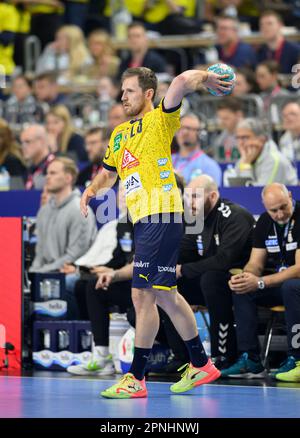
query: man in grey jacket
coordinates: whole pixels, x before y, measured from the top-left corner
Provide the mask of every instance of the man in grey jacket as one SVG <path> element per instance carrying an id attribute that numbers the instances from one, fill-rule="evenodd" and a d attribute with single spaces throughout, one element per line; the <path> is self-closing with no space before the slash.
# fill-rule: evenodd
<path id="1" fill-rule="evenodd" d="M 49 202 L 42 206 L 38 213 L 37 220 L 37 239 L 36 254 L 32 265 L 29 271 L 42 273 L 47 272 L 60 271 L 66 263 L 70 264 L 87 252 L 96 236 L 96 222 L 94 214 L 91 211 L 87 220 L 80 215 L 80 192 L 73 188 L 78 175 L 78 170 L 73 160 L 65 157 L 59 157 L 50 163 L 47 170 L 46 183 L 47 192 L 51 195 Z"/>
<path id="2" fill-rule="evenodd" d="M 298 181 L 297 172 L 290 162 L 279 150 L 276 144 L 268 135 L 266 127 L 259 119 L 248 118 L 239 122 L 237 126 L 236 135 L 239 150 L 241 157 L 233 170 L 225 172 L 224 179 L 224 185 L 226 180 L 230 181 L 230 178 L 238 177 L 242 177 L 249 182 L 249 185 L 262 186 L 275 182 L 281 183 L 287 185 L 297 185 Z"/>

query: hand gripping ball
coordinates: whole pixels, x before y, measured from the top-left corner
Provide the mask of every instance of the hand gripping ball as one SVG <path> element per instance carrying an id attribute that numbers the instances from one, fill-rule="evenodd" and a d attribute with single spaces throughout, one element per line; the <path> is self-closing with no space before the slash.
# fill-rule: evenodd
<path id="1" fill-rule="evenodd" d="M 235 85 L 236 76 L 233 69 L 229 66 L 226 64 L 220 63 L 216 63 L 208 68 L 207 71 L 222 75 L 228 74 L 230 76 L 227 78 L 222 79 L 225 81 L 233 81 L 233 82 L 232 86 L 227 89 L 229 90 L 223 91 L 219 90 L 215 90 L 208 88 L 206 89 L 213 95 L 218 96 L 222 96 L 226 95 L 231 94 L 232 91 Z"/>

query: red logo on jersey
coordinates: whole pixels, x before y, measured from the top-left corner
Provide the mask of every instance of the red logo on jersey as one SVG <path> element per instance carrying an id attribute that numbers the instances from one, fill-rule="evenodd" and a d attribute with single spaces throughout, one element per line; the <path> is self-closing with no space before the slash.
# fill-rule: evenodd
<path id="1" fill-rule="evenodd" d="M 122 169 L 126 168 L 127 167 L 129 169 L 139 165 L 140 164 L 137 158 L 135 157 L 125 148 L 122 160 Z"/>

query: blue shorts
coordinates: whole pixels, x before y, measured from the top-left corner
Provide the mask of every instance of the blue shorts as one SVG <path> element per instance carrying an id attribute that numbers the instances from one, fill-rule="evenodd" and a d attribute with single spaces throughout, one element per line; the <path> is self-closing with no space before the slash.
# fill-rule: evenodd
<path id="1" fill-rule="evenodd" d="M 183 232 L 182 215 L 179 213 L 170 213 L 170 223 L 164 223 L 165 214 L 149 216 L 149 223 L 143 223 L 143 219 L 134 225 L 134 237 L 135 251 L 132 287 L 142 289 L 150 288 L 166 290 L 170 290 L 176 287 L 176 267 L 181 239 Z M 154 217 L 157 223 L 153 223 Z"/>

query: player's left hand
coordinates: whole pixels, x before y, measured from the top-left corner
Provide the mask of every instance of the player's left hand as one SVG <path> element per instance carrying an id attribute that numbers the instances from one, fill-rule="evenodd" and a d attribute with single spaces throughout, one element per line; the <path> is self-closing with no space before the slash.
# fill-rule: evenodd
<path id="1" fill-rule="evenodd" d="M 243 294 L 247 293 L 252 292 L 258 289 L 258 285 L 259 277 L 255 276 L 254 274 L 245 272 L 246 273 L 239 274 L 232 276 L 228 284 L 229 284 L 230 289 L 237 294 Z"/>
<path id="2" fill-rule="evenodd" d="M 212 72 L 207 72 L 207 78 L 203 83 L 204 86 L 211 89 L 215 91 L 221 91 L 225 92 L 232 87 L 233 83 L 232 81 L 225 81 L 224 79 L 228 78 L 229 76 L 228 74 L 222 75 L 217 74 Z"/>

